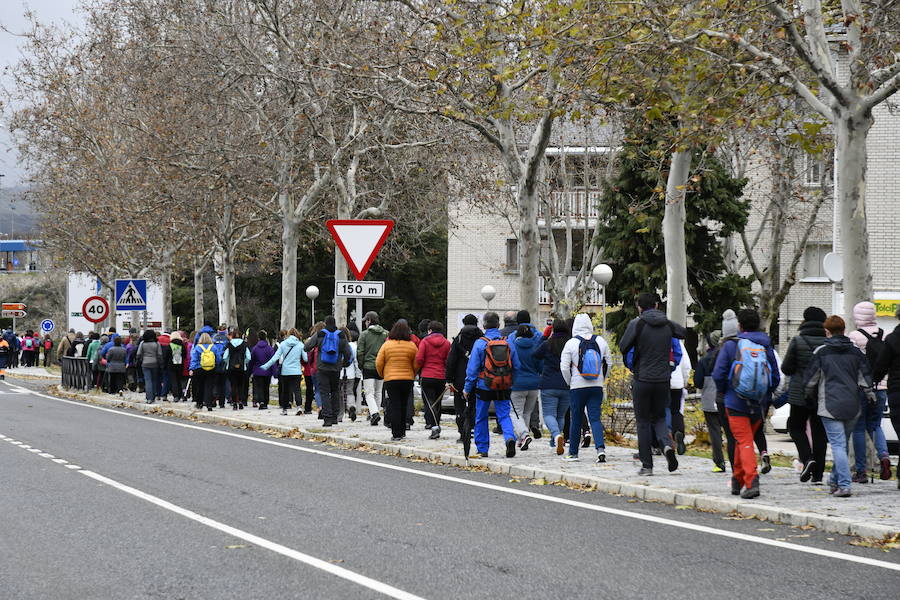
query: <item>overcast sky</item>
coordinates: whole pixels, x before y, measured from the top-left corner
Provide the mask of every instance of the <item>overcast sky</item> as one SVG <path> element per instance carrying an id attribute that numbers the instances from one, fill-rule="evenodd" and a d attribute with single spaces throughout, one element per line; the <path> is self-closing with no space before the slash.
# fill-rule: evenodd
<path id="1" fill-rule="evenodd" d="M 53 23 L 60 27 L 78 27 L 82 21 L 81 13 L 74 9 L 80 4 L 80 0 L 0 0 L 0 24 L 12 34 L 0 29 L 0 85 L 7 87 L 11 84 L 7 72 L 19 59 L 22 40 L 13 34 L 23 32 L 27 26 L 23 15 L 26 6 L 32 10 L 40 21 L 46 23 Z M 24 175 L 16 160 L 15 153 L 11 150 L 8 132 L 4 121 L 0 129 L 0 173 L 5 175 L 0 181 L 2 187 L 12 187 L 21 183 Z"/>

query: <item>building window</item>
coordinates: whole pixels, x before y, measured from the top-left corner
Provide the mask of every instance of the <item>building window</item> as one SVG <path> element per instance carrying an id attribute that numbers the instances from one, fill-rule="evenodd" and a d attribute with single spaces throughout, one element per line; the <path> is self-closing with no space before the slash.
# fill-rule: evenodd
<path id="1" fill-rule="evenodd" d="M 809 242 L 804 252 L 804 273 L 803 277 L 804 281 L 830 281 L 824 272 L 823 261 L 825 256 L 832 251 L 832 242 Z"/>
<path id="2" fill-rule="evenodd" d="M 506 239 L 506 272 L 519 272 L 519 258 L 518 239 Z"/>
<path id="3" fill-rule="evenodd" d="M 820 187 L 824 184 L 831 184 L 831 162 L 833 159 L 833 154 L 829 152 L 822 156 L 814 156 L 807 154 L 804 155 L 803 176 L 804 185 L 808 187 Z"/>

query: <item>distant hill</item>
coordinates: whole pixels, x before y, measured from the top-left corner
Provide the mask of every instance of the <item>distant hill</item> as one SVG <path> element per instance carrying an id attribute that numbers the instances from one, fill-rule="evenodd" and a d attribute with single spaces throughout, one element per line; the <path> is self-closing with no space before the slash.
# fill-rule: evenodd
<path id="1" fill-rule="evenodd" d="M 16 239 L 34 237 L 38 235 L 40 215 L 34 209 L 26 198 L 27 187 L 22 186 L 7 188 L 0 188 L 0 235 L 7 238 L 12 237 Z"/>

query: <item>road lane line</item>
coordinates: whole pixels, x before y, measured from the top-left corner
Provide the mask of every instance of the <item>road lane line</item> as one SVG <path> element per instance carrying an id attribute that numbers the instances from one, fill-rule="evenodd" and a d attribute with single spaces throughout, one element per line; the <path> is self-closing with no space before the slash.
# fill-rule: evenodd
<path id="1" fill-rule="evenodd" d="M 187 423 L 167 420 L 55 397 L 29 390 L 29 394 L 55 401 L 138 419 L 245 440 L 321 456 L 423 477 L 567 506 L 627 518 L 753 543 L 900 572 L 900 564 L 824 549 L 804 546 L 789 542 L 784 542 L 698 524 L 688 523 L 662 517 L 592 504 L 478 481 L 460 478 L 449 475 L 419 470 L 407 467 L 285 443 L 267 439 L 254 437 L 228 431 L 203 427 Z"/>

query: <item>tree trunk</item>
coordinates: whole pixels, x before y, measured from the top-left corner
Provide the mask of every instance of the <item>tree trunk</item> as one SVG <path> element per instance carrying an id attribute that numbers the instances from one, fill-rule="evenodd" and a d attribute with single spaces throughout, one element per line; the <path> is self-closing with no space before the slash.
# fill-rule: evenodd
<path id="1" fill-rule="evenodd" d="M 194 290 L 194 328 L 198 331 L 204 326 L 204 291 L 203 287 L 204 283 L 203 270 L 200 265 L 200 261 L 195 258 L 193 268 Z"/>
<path id="2" fill-rule="evenodd" d="M 230 252 L 223 253 L 223 280 L 224 296 L 225 318 L 224 323 L 231 327 L 238 328 L 238 324 L 236 308 L 235 277 L 235 270 L 232 256 Z"/>
<path id="3" fill-rule="evenodd" d="M 840 247 L 843 269 L 843 307 L 848 331 L 855 328 L 852 308 L 856 303 L 873 299 L 873 292 L 865 200 L 867 165 L 867 134 L 873 122 L 872 114 L 847 114 L 842 112 L 835 121 L 837 165 L 837 206 L 840 228 Z"/>
<path id="4" fill-rule="evenodd" d="M 291 214 L 285 212 L 283 207 L 282 212 L 282 283 L 280 327 L 283 331 L 296 327 L 297 305 L 297 259 L 299 238 L 298 227 Z M 286 200 L 282 198 L 279 203 L 282 207 L 287 206 Z"/>
<path id="5" fill-rule="evenodd" d="M 168 260 L 162 271 L 160 279 L 160 285 L 163 301 L 162 316 L 161 314 L 162 330 L 172 329 L 172 291 L 171 278 L 172 272 L 171 261 Z"/>
<path id="6" fill-rule="evenodd" d="M 679 151 L 672 154 L 670 168 L 667 182 L 665 212 L 662 225 L 663 231 L 667 280 L 667 316 L 672 320 L 686 325 L 688 296 L 685 237 L 685 225 L 686 217 L 685 200 L 686 190 L 691 164 L 691 151 Z"/>
<path id="7" fill-rule="evenodd" d="M 538 195 L 534 191 L 530 192 L 520 186 L 517 202 L 519 218 L 520 275 L 521 279 L 520 292 L 520 308 L 529 311 L 533 320 L 538 319 L 539 311 L 539 288 L 541 240 L 538 225 Z"/>
<path id="8" fill-rule="evenodd" d="M 224 282 L 224 251 L 220 249 L 216 249 L 213 255 L 213 261 L 218 312 L 218 322 L 215 326 L 222 323 L 226 323 L 226 298 Z"/>

